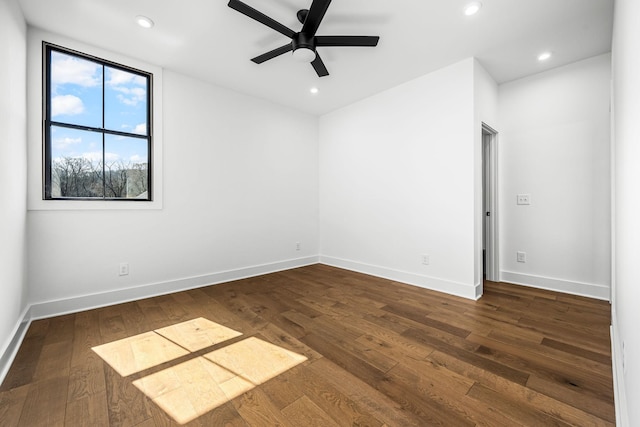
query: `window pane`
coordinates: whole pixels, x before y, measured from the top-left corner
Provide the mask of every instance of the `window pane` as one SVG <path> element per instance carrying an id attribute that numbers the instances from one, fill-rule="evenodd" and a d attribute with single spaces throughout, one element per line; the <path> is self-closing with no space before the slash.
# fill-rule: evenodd
<path id="1" fill-rule="evenodd" d="M 103 197 L 102 146 L 102 133 L 51 126 L 51 197 L 55 198 L 66 197 L 80 197 L 84 198 Z"/>
<path id="2" fill-rule="evenodd" d="M 105 67 L 106 78 L 105 83 L 105 128 L 112 130 L 143 135 L 147 136 L 147 103 L 148 79 L 140 75 L 114 68 L 109 67 Z"/>
<path id="3" fill-rule="evenodd" d="M 50 100 L 49 100 L 51 119 L 55 121 L 79 125 L 84 125 L 94 127 L 102 127 L 102 66 L 98 63 L 55 51 L 51 51 L 51 65 L 50 69 L 51 75 Z"/>
<path id="4" fill-rule="evenodd" d="M 148 171 L 149 157 L 148 142 L 146 138 L 136 138 L 111 135 L 105 135 L 105 197 L 110 198 L 148 199 Z"/>

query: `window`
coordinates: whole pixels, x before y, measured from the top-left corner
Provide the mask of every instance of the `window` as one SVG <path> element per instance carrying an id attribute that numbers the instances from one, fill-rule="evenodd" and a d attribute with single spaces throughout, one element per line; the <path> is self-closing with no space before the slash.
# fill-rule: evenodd
<path id="1" fill-rule="evenodd" d="M 152 201 L 152 138 L 151 113 L 152 74 L 50 44 L 44 43 L 44 164 L 44 200 L 129 200 Z"/>

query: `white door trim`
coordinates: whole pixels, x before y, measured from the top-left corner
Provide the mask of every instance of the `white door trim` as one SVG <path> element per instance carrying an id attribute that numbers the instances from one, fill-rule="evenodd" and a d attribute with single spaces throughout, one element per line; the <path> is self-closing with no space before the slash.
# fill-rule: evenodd
<path id="1" fill-rule="evenodd" d="M 488 160 L 488 165 L 485 185 L 483 189 L 483 194 L 486 210 L 482 211 L 486 237 L 485 260 L 486 268 L 485 275 L 487 280 L 494 281 L 500 281 L 499 272 L 499 239 L 498 220 L 499 216 L 498 207 L 498 132 L 484 122 L 482 124 L 482 136 L 483 164 Z M 488 144 L 487 149 L 485 152 L 485 144 Z M 490 216 L 485 216 L 488 211 Z"/>

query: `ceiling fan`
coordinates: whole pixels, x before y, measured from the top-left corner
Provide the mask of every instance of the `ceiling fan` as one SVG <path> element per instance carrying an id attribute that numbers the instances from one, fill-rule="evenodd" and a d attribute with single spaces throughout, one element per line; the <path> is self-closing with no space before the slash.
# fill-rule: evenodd
<path id="1" fill-rule="evenodd" d="M 296 32 L 244 3 L 239 0 L 230 0 L 228 6 L 237 11 L 269 27 L 290 38 L 291 42 L 285 45 L 253 58 L 252 61 L 259 64 L 288 52 L 292 51 L 295 58 L 305 62 L 310 62 L 319 77 L 327 76 L 329 73 L 321 58 L 317 52 L 316 47 L 346 46 L 351 47 L 375 47 L 379 40 L 379 36 L 316 36 L 317 31 L 324 16 L 332 0 L 313 0 L 310 8 L 299 10 L 296 17 L 303 26 L 300 32 Z"/>

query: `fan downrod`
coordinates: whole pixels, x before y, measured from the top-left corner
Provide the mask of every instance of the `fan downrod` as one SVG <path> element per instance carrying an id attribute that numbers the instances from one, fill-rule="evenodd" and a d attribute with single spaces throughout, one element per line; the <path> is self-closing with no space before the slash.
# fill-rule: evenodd
<path id="1" fill-rule="evenodd" d="M 298 20 L 301 24 L 304 24 L 305 21 L 309 12 L 309 10 L 307 9 L 302 9 L 298 11 L 296 15 Z"/>

